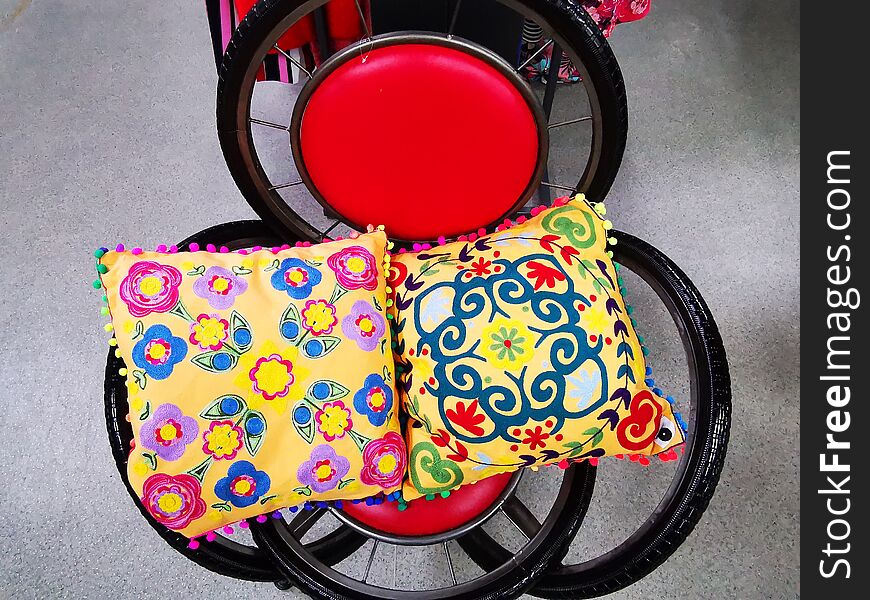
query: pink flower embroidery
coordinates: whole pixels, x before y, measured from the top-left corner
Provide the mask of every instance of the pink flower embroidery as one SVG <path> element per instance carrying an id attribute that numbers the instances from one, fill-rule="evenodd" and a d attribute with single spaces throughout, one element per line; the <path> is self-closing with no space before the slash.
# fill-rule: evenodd
<path id="1" fill-rule="evenodd" d="M 174 530 L 180 530 L 186 527 L 193 521 L 203 516 L 206 510 L 206 504 L 201 497 L 201 485 L 195 478 L 188 474 L 170 475 L 157 472 L 144 481 L 143 488 L 142 503 L 156 520 L 163 525 Z"/>
<path id="2" fill-rule="evenodd" d="M 404 441 L 400 434 L 390 431 L 383 438 L 370 441 L 365 447 L 363 454 L 364 466 L 360 473 L 360 481 L 367 485 L 376 485 L 384 489 L 388 489 L 400 485 L 406 468 L 406 450 Z"/>
<path id="3" fill-rule="evenodd" d="M 334 271 L 339 285 L 348 290 L 354 290 L 362 288 L 371 291 L 376 289 L 378 284 L 377 275 L 377 266 L 375 258 L 369 251 L 360 246 L 352 246 L 343 249 L 327 259 L 328 266 Z"/>
<path id="4" fill-rule="evenodd" d="M 180 271 L 173 266 L 160 264 L 152 261 L 141 261 L 133 264 L 120 286 L 119 293 L 122 300 L 127 304 L 130 314 L 135 317 L 143 317 L 153 312 L 158 313 L 164 313 L 170 311 L 179 301 L 179 289 L 182 279 Z"/>

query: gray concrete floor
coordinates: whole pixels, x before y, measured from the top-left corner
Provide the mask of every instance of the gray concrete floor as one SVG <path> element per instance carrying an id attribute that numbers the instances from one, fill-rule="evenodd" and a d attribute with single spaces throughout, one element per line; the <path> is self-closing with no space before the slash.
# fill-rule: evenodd
<path id="1" fill-rule="evenodd" d="M 224 167 L 213 124 L 215 78 L 202 3 L 1 0 L 0 9 L 0 193 L 2 199 L 0 393 L 3 434 L 0 438 L 0 597 L 142 597 L 165 593 L 197 599 L 222 596 L 288 598 L 269 585 L 245 584 L 208 573 L 170 551 L 131 506 L 109 455 L 102 413 L 102 377 L 105 342 L 92 281 L 91 249 L 111 240 L 149 245 L 178 239 L 212 224 L 252 216 Z M 799 47 L 797 2 L 655 0 L 648 19 L 618 29 L 612 41 L 626 78 L 631 117 L 627 154 L 608 203 L 617 226 L 650 241 L 674 258 L 697 284 L 713 310 L 728 348 L 734 389 L 734 420 L 730 452 L 718 491 L 696 531 L 663 567 L 614 598 L 794 598 L 798 596 L 799 263 L 798 259 Z M 603 467 L 591 513 L 569 556 L 580 559 L 613 547 L 649 514 L 674 467 L 664 464 L 643 472 L 612 460 Z M 679 395 L 686 383 L 672 325 L 639 282 L 634 300 L 652 345 L 655 371 Z M 442 558 L 399 554 L 396 561 L 424 577 L 445 577 Z M 525 478 L 522 493 L 541 516 L 554 489 Z M 569 160 L 575 133 L 555 142 L 557 161 Z M 509 545 L 516 543 L 506 522 L 492 522 L 490 530 Z M 380 568 L 391 578 L 393 556 L 387 553 Z M 473 568 L 459 561 L 463 573 Z"/>

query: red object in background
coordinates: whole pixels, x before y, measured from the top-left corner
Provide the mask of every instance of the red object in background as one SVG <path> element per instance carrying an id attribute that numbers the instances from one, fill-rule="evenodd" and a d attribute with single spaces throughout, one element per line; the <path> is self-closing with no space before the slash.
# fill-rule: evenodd
<path id="1" fill-rule="evenodd" d="M 325 5 L 327 26 L 330 38 L 333 43 L 333 50 L 337 51 L 362 38 L 364 34 L 360 17 L 354 0 L 332 0 Z M 367 2 L 364 11 L 368 12 Z"/>
<path id="2" fill-rule="evenodd" d="M 349 58 L 324 79 L 309 100 L 301 123 L 300 153 L 312 182 L 335 212 L 362 229 L 369 224 L 384 225 L 395 238 L 422 241 L 465 233 L 500 221 L 516 206 L 532 179 L 538 163 L 539 142 L 537 124 L 528 103 L 512 81 L 494 67 L 464 51 L 433 44 L 417 43 L 382 47 Z M 459 110 L 444 111 L 444 106 L 463 107 Z"/>
<path id="3" fill-rule="evenodd" d="M 306 15 L 303 19 L 298 22 L 279 38 L 277 45 L 281 48 L 287 50 L 297 48 L 314 41 L 314 27 L 311 15 Z M 233 0 L 237 17 L 240 23 L 256 2 L 256 0 Z"/>
<path id="4" fill-rule="evenodd" d="M 323 7 L 330 48 L 335 52 L 361 39 L 365 34 L 356 5 L 355 0 L 331 0 Z M 310 14 L 305 16 L 278 39 L 277 46 L 284 50 L 291 50 L 309 45 L 316 64 L 321 62 L 319 43 L 316 38 L 314 18 Z M 256 2 L 256 0 L 233 0 L 236 15 L 239 23 Z M 370 21 L 368 2 L 364 2 L 362 5 L 366 19 Z M 261 67 L 257 80 L 267 79 L 264 69 Z M 278 51 L 272 50 L 268 54 L 276 55 Z"/>
<path id="5" fill-rule="evenodd" d="M 446 498 L 438 496 L 431 500 L 421 498 L 408 502 L 406 510 L 399 511 L 396 503 L 390 502 L 369 506 L 364 503 L 354 504 L 348 501 L 343 502 L 343 512 L 373 529 L 390 534 L 407 537 L 435 535 L 457 528 L 470 521 L 491 506 L 509 484 L 512 474 L 506 473 L 484 479 L 472 485 L 465 485 L 454 491 Z"/>
<path id="6" fill-rule="evenodd" d="M 612 32 L 616 25 L 641 19 L 647 15 L 650 9 L 650 0 L 583 0 L 581 4 L 600 28 L 605 36 L 609 36 Z"/>

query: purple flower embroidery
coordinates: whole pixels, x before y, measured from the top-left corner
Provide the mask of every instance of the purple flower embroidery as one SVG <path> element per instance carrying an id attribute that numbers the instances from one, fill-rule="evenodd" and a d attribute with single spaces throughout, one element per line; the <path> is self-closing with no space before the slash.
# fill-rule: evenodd
<path id="1" fill-rule="evenodd" d="M 342 319 L 341 324 L 342 331 L 347 338 L 354 340 L 362 350 L 369 352 L 375 349 L 386 331 L 386 324 L 384 319 L 368 301 L 360 300 L 353 304 L 349 314 Z"/>
<path id="2" fill-rule="evenodd" d="M 324 444 L 314 448 L 308 461 L 301 464 L 297 472 L 297 478 L 302 484 L 310 487 L 313 492 L 318 493 L 326 492 L 335 488 L 349 471 L 350 465 L 348 459 L 337 455 L 332 447 Z"/>
<path id="3" fill-rule="evenodd" d="M 217 266 L 213 266 L 208 268 L 202 276 L 194 282 L 193 290 L 196 295 L 207 300 L 212 309 L 225 310 L 232 306 L 236 297 L 246 291 L 248 285 L 245 280 L 233 274 L 230 270 Z"/>
<path id="4" fill-rule="evenodd" d="M 168 461 L 178 460 L 183 454 L 187 445 L 197 438 L 199 432 L 196 420 L 183 414 L 180 408 L 175 405 L 167 403 L 157 407 L 150 418 L 143 423 L 140 433 L 142 447 L 155 452 L 159 458 Z"/>

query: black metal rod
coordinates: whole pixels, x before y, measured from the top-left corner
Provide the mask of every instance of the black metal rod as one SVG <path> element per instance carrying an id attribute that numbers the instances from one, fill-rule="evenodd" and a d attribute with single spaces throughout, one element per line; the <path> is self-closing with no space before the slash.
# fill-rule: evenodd
<path id="1" fill-rule="evenodd" d="M 322 6 L 314 10 L 313 14 L 315 29 L 315 34 L 320 56 L 321 63 L 327 60 L 332 54 L 327 24 L 324 7 Z"/>
<path id="2" fill-rule="evenodd" d="M 547 79 L 543 101 L 542 103 L 544 112 L 549 123 L 551 115 L 556 89 L 558 82 L 558 76 L 562 55 L 562 50 L 558 43 L 553 43 L 552 53 L 547 72 Z M 538 197 L 542 204 L 550 205 L 552 199 L 550 188 L 546 185 L 541 185 L 538 189 Z M 548 167 L 545 167 L 542 178 L 542 183 L 549 183 L 549 172 Z"/>

